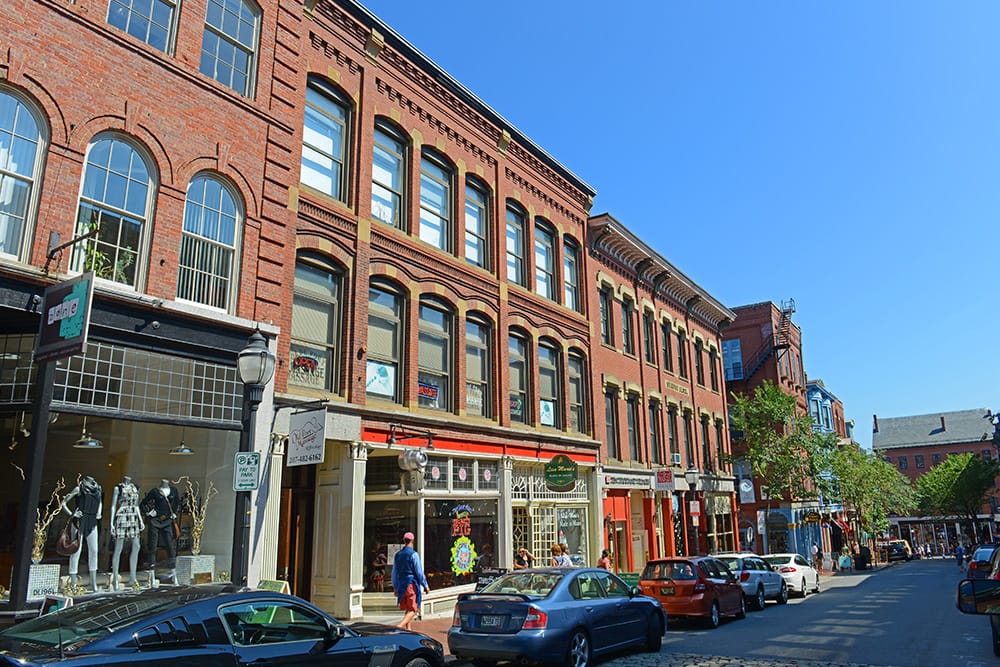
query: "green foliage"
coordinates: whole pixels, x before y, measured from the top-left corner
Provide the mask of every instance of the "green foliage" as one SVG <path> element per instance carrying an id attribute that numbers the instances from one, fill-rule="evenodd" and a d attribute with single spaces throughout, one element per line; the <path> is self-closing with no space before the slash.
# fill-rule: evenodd
<path id="1" fill-rule="evenodd" d="M 129 283 L 130 281 L 127 270 L 135 260 L 135 255 L 130 252 L 131 248 L 125 248 L 118 255 L 117 259 L 112 261 L 108 254 L 100 249 L 99 230 L 95 236 L 87 240 L 83 245 L 85 271 L 93 271 L 97 277 L 122 283 Z M 99 229 L 100 225 L 96 211 L 93 211 L 83 231 L 89 233 Z"/>
<path id="2" fill-rule="evenodd" d="M 790 499 L 801 500 L 830 494 L 834 485 L 830 475 L 832 456 L 836 448 L 836 436 L 831 433 L 818 433 L 813 431 L 810 417 L 798 413 L 794 396 L 785 393 L 775 384 L 765 381 L 755 389 L 752 397 L 734 395 L 731 416 L 733 431 L 742 431 L 745 448 L 741 456 L 747 461 L 753 474 L 766 489 L 769 498 L 785 497 Z"/>
<path id="3" fill-rule="evenodd" d="M 941 463 L 933 467 L 918 478 L 917 483 L 920 510 L 925 514 L 955 516 L 959 516 L 973 522 L 988 498 L 1000 471 L 1000 465 L 995 461 L 985 461 L 972 453 L 950 455 Z"/>
<path id="4" fill-rule="evenodd" d="M 892 465 L 871 452 L 861 449 L 855 443 L 838 449 L 832 457 L 832 472 L 839 482 L 841 496 L 847 505 L 854 508 L 863 526 L 874 534 L 888 531 L 888 517 L 892 514 L 907 514 L 917 507 L 917 496 L 908 479 Z"/>

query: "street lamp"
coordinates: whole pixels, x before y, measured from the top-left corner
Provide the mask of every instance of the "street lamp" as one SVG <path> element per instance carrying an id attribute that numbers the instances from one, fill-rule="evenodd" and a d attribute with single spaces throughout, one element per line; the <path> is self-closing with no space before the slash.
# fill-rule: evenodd
<path id="1" fill-rule="evenodd" d="M 275 357 L 268 349 L 267 340 L 258 328 L 249 337 L 247 345 L 239 352 L 237 360 L 237 370 L 244 387 L 242 410 L 242 425 L 238 452 L 252 452 L 257 409 L 263 397 L 264 388 L 273 376 L 275 365 Z M 237 491 L 236 496 L 234 524 L 234 548 L 232 556 L 231 575 L 232 583 L 246 586 L 248 573 L 250 525 L 251 516 L 250 491 Z"/>
<path id="2" fill-rule="evenodd" d="M 697 501 L 697 487 L 700 480 L 700 472 L 693 464 L 689 469 L 685 471 L 684 476 L 688 484 L 691 495 L 692 503 Z M 698 552 L 698 514 L 692 514 L 690 504 L 688 510 L 688 514 L 691 518 L 691 524 L 694 529 L 694 540 L 693 550 L 695 554 Z M 690 543 L 687 550 L 692 551 Z"/>

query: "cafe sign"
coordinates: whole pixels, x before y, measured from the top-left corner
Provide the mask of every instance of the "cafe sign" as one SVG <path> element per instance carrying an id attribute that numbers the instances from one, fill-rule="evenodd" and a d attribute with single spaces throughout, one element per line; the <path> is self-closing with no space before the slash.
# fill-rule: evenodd
<path id="1" fill-rule="evenodd" d="M 550 462 L 545 465 L 544 474 L 547 488 L 552 491 L 566 492 L 571 491 L 575 488 L 578 477 L 578 466 L 574 461 L 564 454 L 560 454 L 553 458 Z"/>

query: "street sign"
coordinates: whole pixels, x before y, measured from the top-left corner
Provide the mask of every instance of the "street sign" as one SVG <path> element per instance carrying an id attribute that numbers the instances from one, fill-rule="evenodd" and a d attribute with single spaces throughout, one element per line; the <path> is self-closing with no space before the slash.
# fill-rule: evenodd
<path id="1" fill-rule="evenodd" d="M 259 486 L 260 468 L 260 452 L 237 452 L 235 456 L 233 489 L 238 492 L 243 491 L 251 491 L 258 490 Z"/>
<path id="2" fill-rule="evenodd" d="M 697 500 L 689 501 L 689 514 L 694 517 L 700 516 L 701 512 L 700 502 Z"/>

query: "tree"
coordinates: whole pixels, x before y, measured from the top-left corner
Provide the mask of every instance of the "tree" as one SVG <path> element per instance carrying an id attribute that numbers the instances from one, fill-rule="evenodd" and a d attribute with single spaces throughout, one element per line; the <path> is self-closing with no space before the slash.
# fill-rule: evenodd
<path id="1" fill-rule="evenodd" d="M 832 456 L 832 471 L 839 484 L 841 495 L 846 505 L 854 509 L 862 527 L 874 534 L 883 533 L 888 530 L 888 517 L 893 514 L 903 515 L 909 513 L 918 506 L 916 494 L 908 479 L 893 466 L 870 451 L 864 450 L 855 444 L 840 447 Z"/>
<path id="2" fill-rule="evenodd" d="M 830 475 L 832 455 L 836 447 L 836 436 L 831 433 L 818 433 L 813 431 L 811 419 L 806 415 L 798 413 L 795 397 L 784 392 L 775 384 L 766 381 L 756 387 L 752 397 L 734 394 L 730 415 L 734 431 L 741 432 L 744 449 L 739 457 L 746 460 L 753 474 L 766 489 L 769 507 L 771 498 L 785 497 L 798 500 L 829 494 L 835 485 Z"/>
<path id="3" fill-rule="evenodd" d="M 1000 471 L 1000 465 L 995 461 L 985 461 L 970 452 L 956 455 L 950 455 L 941 463 L 933 467 L 917 479 L 917 486 L 920 510 L 926 514 L 962 517 L 966 523 L 974 540 L 978 540 L 975 523 L 981 508 L 987 503 L 990 492 Z"/>

